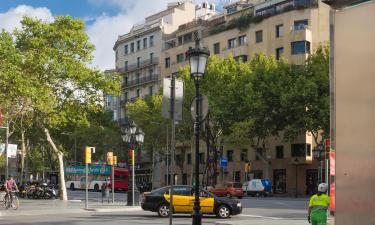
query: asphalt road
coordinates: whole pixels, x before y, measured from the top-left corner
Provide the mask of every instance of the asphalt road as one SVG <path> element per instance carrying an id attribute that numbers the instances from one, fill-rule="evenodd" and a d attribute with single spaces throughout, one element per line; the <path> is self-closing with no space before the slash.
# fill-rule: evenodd
<path id="1" fill-rule="evenodd" d="M 126 208 L 130 208 L 125 206 L 126 193 L 115 193 L 116 200 L 116 205 L 101 204 L 101 193 L 89 192 L 89 205 L 94 208 L 97 207 L 109 207 L 108 212 L 98 211 L 87 211 L 83 210 L 84 202 L 85 195 L 84 191 L 68 191 L 69 199 L 74 201 L 64 202 L 57 200 L 21 200 L 21 207 L 16 211 L 10 211 L 0 210 L 0 224 L 24 225 L 28 224 L 43 225 L 118 225 L 155 225 L 168 224 L 168 219 L 159 218 L 156 213 L 144 211 L 140 209 L 133 211 L 117 211 L 111 209 Z M 227 220 L 220 220 L 213 216 L 204 216 L 203 221 L 203 225 L 214 225 L 218 222 L 236 225 L 308 225 L 306 220 L 307 210 L 307 199 L 277 198 L 243 198 L 241 201 L 244 207 L 242 214 L 233 217 Z M 191 215 L 174 215 L 173 224 L 178 225 L 191 224 Z"/>

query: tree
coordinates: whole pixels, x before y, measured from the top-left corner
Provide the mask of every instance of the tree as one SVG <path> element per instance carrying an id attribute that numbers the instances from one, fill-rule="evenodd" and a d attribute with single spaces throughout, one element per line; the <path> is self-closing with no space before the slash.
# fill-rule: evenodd
<path id="1" fill-rule="evenodd" d="M 288 111 L 288 126 L 285 133 L 287 138 L 292 139 L 296 136 L 307 131 L 311 133 L 316 144 L 318 144 L 318 140 L 321 135 L 328 137 L 330 129 L 330 111 L 329 107 L 330 103 L 329 94 L 329 45 L 322 45 L 317 48 L 315 52 L 309 56 L 304 66 L 294 66 L 292 72 L 293 82 L 289 89 L 285 94 L 285 107 Z"/>
<path id="2" fill-rule="evenodd" d="M 89 124 L 87 117 L 89 112 L 102 110 L 102 92 L 110 94 L 119 92 L 120 87 L 119 82 L 119 78 L 116 74 L 111 78 L 104 76 L 100 71 L 88 67 L 92 59 L 93 45 L 89 43 L 89 39 L 84 30 L 84 22 L 65 16 L 55 18 L 54 22 L 50 23 L 43 22 L 35 19 L 25 17 L 21 22 L 22 28 L 14 32 L 15 47 L 21 55 L 21 69 L 23 77 L 27 77 L 37 91 L 30 99 L 31 103 L 30 108 L 33 112 L 35 121 L 44 134 L 47 141 L 58 159 L 59 167 L 59 178 L 61 199 L 67 200 L 64 176 L 64 167 L 63 163 L 64 151 L 54 142 L 54 138 L 50 131 L 55 128 L 64 126 L 67 124 Z"/>

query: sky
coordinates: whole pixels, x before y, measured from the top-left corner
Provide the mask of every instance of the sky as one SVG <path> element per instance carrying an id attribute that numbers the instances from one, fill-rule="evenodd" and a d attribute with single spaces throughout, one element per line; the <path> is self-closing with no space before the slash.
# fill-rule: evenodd
<path id="1" fill-rule="evenodd" d="M 0 0 L 0 28 L 9 31 L 20 27 L 20 21 L 25 15 L 40 19 L 47 22 L 52 22 L 55 16 L 64 15 L 69 15 L 75 18 L 80 18 L 84 20 L 86 24 L 86 31 L 91 41 L 96 47 L 94 54 L 93 66 L 102 70 L 109 69 L 113 69 L 115 64 L 115 55 L 113 50 L 113 46 L 118 36 L 129 32 L 133 24 L 143 22 L 144 18 L 166 8 L 168 2 L 174 2 L 177 0 Z M 212 0 L 208 2 L 215 3 L 220 10 L 228 0 Z M 196 0 L 196 3 L 202 2 L 204 0 Z"/>

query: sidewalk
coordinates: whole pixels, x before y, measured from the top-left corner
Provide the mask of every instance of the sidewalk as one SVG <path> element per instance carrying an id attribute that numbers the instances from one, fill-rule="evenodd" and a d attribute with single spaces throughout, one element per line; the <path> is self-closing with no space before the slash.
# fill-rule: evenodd
<path id="1" fill-rule="evenodd" d="M 73 201 L 49 200 L 36 200 L 20 199 L 20 205 L 18 210 L 8 209 L 9 210 L 3 209 L 5 208 L 0 209 L 0 216 L 22 216 L 43 215 L 56 214 L 57 212 L 60 214 L 83 213 L 98 212 L 115 212 L 138 211 L 142 211 L 141 207 L 126 206 L 124 202 L 112 204 L 104 203 L 104 204 L 96 202 L 89 202 L 88 209 L 85 209 L 85 202 L 83 201 L 71 200 Z"/>

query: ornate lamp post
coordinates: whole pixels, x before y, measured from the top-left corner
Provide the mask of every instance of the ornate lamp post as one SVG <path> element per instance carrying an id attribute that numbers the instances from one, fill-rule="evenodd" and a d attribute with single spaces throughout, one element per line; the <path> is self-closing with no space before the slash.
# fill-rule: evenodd
<path id="1" fill-rule="evenodd" d="M 195 127 L 195 136 L 196 140 L 195 155 L 195 192 L 194 211 L 192 217 L 192 225 L 201 225 L 202 221 L 202 215 L 200 212 L 199 187 L 199 138 L 200 134 L 201 114 L 201 97 L 199 88 L 200 86 L 200 81 L 204 76 L 205 71 L 206 63 L 210 54 L 208 50 L 204 48 L 199 47 L 199 39 L 197 39 L 195 48 L 190 50 L 186 53 L 189 59 L 190 63 L 191 75 L 191 79 L 193 79 L 195 83 L 196 93 L 196 104 Z"/>

